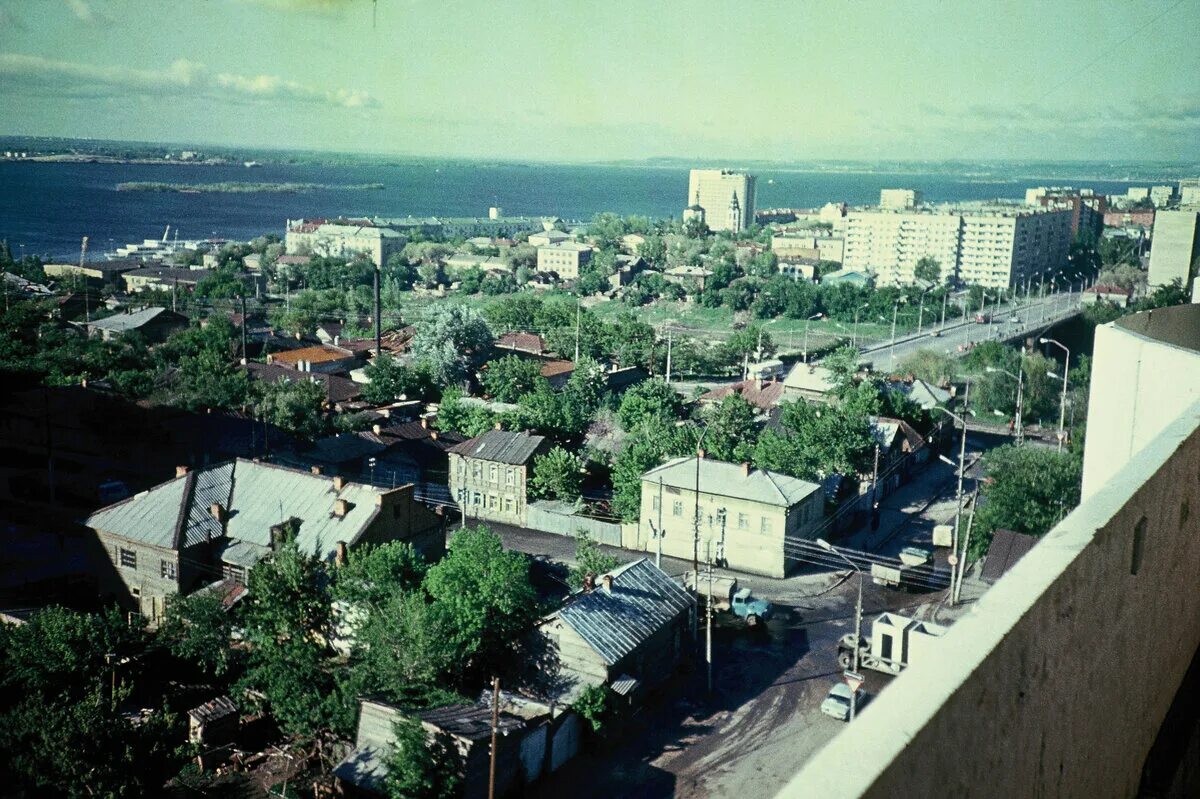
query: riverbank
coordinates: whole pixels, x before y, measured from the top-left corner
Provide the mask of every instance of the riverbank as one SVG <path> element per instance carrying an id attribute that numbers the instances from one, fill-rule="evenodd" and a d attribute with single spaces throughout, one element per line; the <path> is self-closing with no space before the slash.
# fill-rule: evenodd
<path id="1" fill-rule="evenodd" d="M 376 191 L 385 189 L 384 183 L 337 185 L 309 183 L 227 182 L 188 184 L 145 181 L 117 183 L 116 191 L 175 193 L 297 193 L 317 191 Z"/>

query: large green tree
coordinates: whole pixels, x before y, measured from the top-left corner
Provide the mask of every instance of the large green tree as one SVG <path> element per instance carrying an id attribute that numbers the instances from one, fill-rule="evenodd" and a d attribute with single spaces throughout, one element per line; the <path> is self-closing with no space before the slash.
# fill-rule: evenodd
<path id="1" fill-rule="evenodd" d="M 547 453 L 537 456 L 534 461 L 532 487 L 537 496 L 556 499 L 567 502 L 573 502 L 580 498 L 584 474 L 584 464 L 582 458 L 558 445 Z"/>
<path id="2" fill-rule="evenodd" d="M 707 453 L 717 460 L 736 462 L 752 460 L 758 434 L 754 408 L 739 393 L 729 395 L 706 412 L 707 430 L 703 445 Z"/>
<path id="3" fill-rule="evenodd" d="M 325 395 L 322 385 L 303 379 L 294 381 L 282 380 L 275 383 L 255 383 L 257 414 L 268 423 L 302 438 L 315 439 L 328 432 L 328 422 L 323 413 Z"/>
<path id="4" fill-rule="evenodd" d="M 534 391 L 544 379 L 541 375 L 541 362 L 511 355 L 488 362 L 482 374 L 482 382 L 486 391 L 500 402 L 515 403 L 525 394 Z"/>
<path id="5" fill-rule="evenodd" d="M 430 740 L 421 723 L 416 718 L 404 717 L 393 724 L 393 748 L 387 759 L 387 775 L 384 780 L 384 789 L 389 799 L 454 799 L 462 794 L 462 764 L 454 744 L 441 735 Z"/>
<path id="6" fill-rule="evenodd" d="M 617 417 L 623 429 L 631 432 L 647 425 L 671 423 L 683 415 L 683 400 L 664 380 L 653 378 L 641 383 L 626 391 L 617 410 Z"/>
<path id="7" fill-rule="evenodd" d="M 1015 446 L 1009 445 L 990 450 L 983 458 L 987 477 L 982 486 L 979 506 L 973 524 L 969 547 L 970 557 L 975 560 L 985 554 L 996 529 L 1002 528 L 1037 536 L 1045 534 L 1079 503 L 1082 465 L 1076 454 L 1033 445 Z"/>
<path id="8" fill-rule="evenodd" d="M 486 321 L 478 311 L 466 306 L 451 304 L 434 305 L 418 327 L 413 342 L 413 350 L 428 367 L 436 383 L 441 386 L 448 386 L 460 382 L 467 377 L 471 368 L 478 365 L 493 343 L 494 337 Z"/>

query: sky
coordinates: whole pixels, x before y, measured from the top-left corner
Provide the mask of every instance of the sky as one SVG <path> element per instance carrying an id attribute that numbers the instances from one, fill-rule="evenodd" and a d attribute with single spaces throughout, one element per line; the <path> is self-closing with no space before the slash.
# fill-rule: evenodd
<path id="1" fill-rule="evenodd" d="M 438 0 L 0 0 L 0 133 L 452 157 L 586 161 L 646 158 L 804 160 L 988 160 L 1187 161 L 1200 155 L 1200 0 L 841 0 L 607 0 Z"/>

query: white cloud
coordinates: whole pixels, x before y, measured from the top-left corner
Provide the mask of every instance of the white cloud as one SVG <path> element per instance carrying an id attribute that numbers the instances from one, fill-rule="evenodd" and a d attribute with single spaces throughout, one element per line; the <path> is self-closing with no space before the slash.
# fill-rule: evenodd
<path id="1" fill-rule="evenodd" d="M 65 96 L 105 97 L 178 95 L 189 94 L 236 102 L 288 102 L 346 108 L 362 108 L 378 106 L 377 101 L 367 93 L 357 90 L 319 88 L 272 75 L 243 75 L 213 71 L 201 63 L 180 58 L 162 70 L 145 70 L 62 61 L 14 53 L 0 53 L 0 93 L 28 90 Z"/>
<path id="2" fill-rule="evenodd" d="M 66 4 L 79 21 L 90 25 L 103 24 L 108 24 L 112 21 L 102 12 L 95 10 L 89 0 L 66 0 Z"/>

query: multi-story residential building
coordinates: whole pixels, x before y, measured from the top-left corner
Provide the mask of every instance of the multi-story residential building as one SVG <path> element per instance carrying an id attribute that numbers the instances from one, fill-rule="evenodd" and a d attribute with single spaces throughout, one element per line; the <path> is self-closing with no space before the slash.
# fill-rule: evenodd
<path id="1" fill-rule="evenodd" d="M 449 449 L 449 484 L 451 495 L 468 517 L 520 526 L 524 526 L 526 518 L 528 485 L 532 476 L 532 463 L 534 456 L 548 449 L 548 441 L 543 437 L 524 432 L 491 430 Z"/>
<path id="2" fill-rule="evenodd" d="M 908 189 L 881 189 L 879 207 L 883 209 L 894 210 L 907 210 L 916 208 L 923 203 L 923 194 L 920 190 Z"/>
<path id="3" fill-rule="evenodd" d="M 144 267 L 124 272 L 121 276 L 128 294 L 148 290 L 159 290 L 170 291 L 177 290 L 190 292 L 203 280 L 215 274 L 211 270 L 156 267 Z"/>
<path id="4" fill-rule="evenodd" d="M 1178 186 L 1178 190 L 1179 202 L 1181 206 L 1200 205 L 1200 178 L 1192 178 L 1188 179 L 1180 179 Z"/>
<path id="5" fill-rule="evenodd" d="M 965 283 L 977 283 L 986 287 L 1007 289 L 1033 275 L 1055 271 L 1065 264 L 1071 241 L 1072 209 L 1022 210 L 980 208 L 982 209 L 917 212 L 863 211 L 847 214 L 844 269 L 873 271 L 878 285 L 905 285 L 913 283 L 916 264 L 925 256 L 938 260 L 944 278 L 954 274 Z"/>
<path id="6" fill-rule="evenodd" d="M 554 229 L 544 231 L 536 232 L 529 235 L 527 242 L 530 246 L 538 247 L 549 246 L 568 241 L 572 239 L 571 235 L 563 231 Z"/>
<path id="7" fill-rule="evenodd" d="M 1070 209 L 1072 213 L 1071 232 L 1073 236 L 1078 235 L 1081 231 L 1088 232 L 1097 237 L 1103 232 L 1104 217 L 1108 210 L 1108 201 L 1104 195 L 1098 195 L 1091 189 L 1074 189 L 1070 187 L 1039 188 L 1026 191 L 1026 204 L 1053 209 Z"/>
<path id="8" fill-rule="evenodd" d="M 538 248 L 538 271 L 556 273 L 561 280 L 573 280 L 578 279 L 581 267 L 589 263 L 592 253 L 591 246 L 571 241 L 562 241 L 555 244 Z"/>
<path id="9" fill-rule="evenodd" d="M 958 213 L 896 212 L 890 211 L 857 211 L 847 214 L 843 264 L 845 269 L 874 271 L 879 285 L 909 285 L 915 281 L 914 270 L 921 258 L 930 257 L 938 261 L 944 277 L 957 270 L 962 219 Z"/>
<path id="10" fill-rule="evenodd" d="M 755 187 L 756 177 L 730 170 L 694 169 L 690 173 L 687 199 L 690 204 L 686 216 L 697 217 L 706 223 L 710 230 L 728 230 L 736 233 L 754 224 Z"/>
<path id="11" fill-rule="evenodd" d="M 185 594 L 225 576 L 243 582 L 249 570 L 278 546 L 282 525 L 291 518 L 300 522 L 295 541 L 301 550 L 331 561 L 346 556 L 347 549 L 365 542 L 408 541 L 429 560 L 439 558 L 443 549 L 442 519 L 414 499 L 412 485 L 391 490 L 250 460 L 238 459 L 192 471 L 180 466 L 174 479 L 93 513 L 84 523 L 95 532 L 103 556 L 94 565 L 102 595 L 112 597 L 154 622 L 161 619 L 166 598 L 175 593 Z"/>
<path id="12" fill-rule="evenodd" d="M 1153 230 L 1148 275 L 1148 283 L 1151 288 L 1167 285 L 1176 279 L 1180 280 L 1185 290 L 1190 293 L 1200 251 L 1200 232 L 1198 226 L 1200 215 L 1194 208 L 1168 211 L 1161 210 L 1156 213 Z"/>
<path id="13" fill-rule="evenodd" d="M 1163 208 L 1168 206 L 1175 198 L 1175 187 L 1171 185 L 1150 186 L 1149 193 L 1149 197 L 1156 208 Z"/>
<path id="14" fill-rule="evenodd" d="M 407 240 L 405 236 L 390 227 L 376 225 L 368 220 L 338 220 L 334 222 L 319 220 L 288 220 L 285 238 L 285 247 L 288 254 L 309 254 L 330 257 L 348 257 L 365 256 L 378 266 L 383 266 L 391 256 L 403 249 Z"/>
<path id="15" fill-rule="evenodd" d="M 791 233 L 772 236 L 771 249 L 781 258 L 791 256 L 840 263 L 844 260 L 845 239 L 839 236 L 816 236 Z"/>
<path id="16" fill-rule="evenodd" d="M 698 545 L 701 556 L 710 551 L 714 559 L 725 560 L 730 568 L 781 578 L 796 561 L 797 542 L 811 536 L 824 514 L 824 492 L 819 485 L 778 473 L 758 469 L 751 466 L 692 457 L 677 458 L 642 474 L 640 526 L 651 535 L 641 537 L 649 551 L 661 542 L 663 554 L 691 560 Z M 695 522 L 699 513 L 698 544 Z"/>

